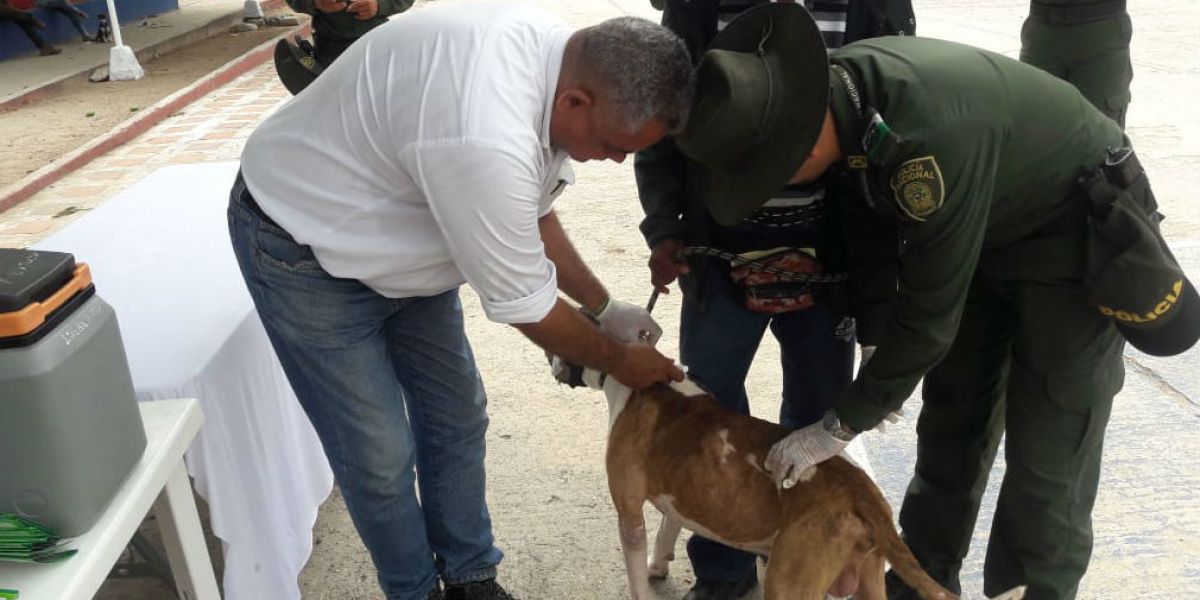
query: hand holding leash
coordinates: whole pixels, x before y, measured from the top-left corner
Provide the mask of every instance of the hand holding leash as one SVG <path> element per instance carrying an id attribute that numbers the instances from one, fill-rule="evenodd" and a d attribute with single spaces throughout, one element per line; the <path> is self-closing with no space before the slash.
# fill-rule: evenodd
<path id="1" fill-rule="evenodd" d="M 668 286 L 680 276 L 689 273 L 690 266 L 683 254 L 684 244 L 681 240 L 673 238 L 666 238 L 657 243 L 653 248 L 648 263 L 651 273 L 651 282 L 655 289 L 664 293 L 669 293 Z"/>

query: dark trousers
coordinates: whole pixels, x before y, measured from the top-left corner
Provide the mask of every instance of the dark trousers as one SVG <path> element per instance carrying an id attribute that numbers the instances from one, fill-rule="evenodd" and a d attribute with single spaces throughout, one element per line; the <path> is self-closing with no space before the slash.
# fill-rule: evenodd
<path id="1" fill-rule="evenodd" d="M 969 545 L 988 477 L 1002 435 L 1006 435 L 1005 452 L 1006 465 L 985 559 L 984 590 L 989 597 L 1021 584 L 1028 585 L 1028 600 L 1073 599 L 1090 558 L 1092 542 L 1091 514 L 1098 486 L 1104 434 L 1113 398 L 1123 384 L 1122 339 L 1110 321 L 1085 304 L 1083 289 L 1070 283 L 1023 283 L 985 275 L 986 263 L 970 290 L 956 341 L 946 358 L 925 377 L 922 411 L 918 423 L 918 457 L 914 476 L 908 488 L 899 518 L 905 540 L 929 573 L 953 591 L 961 591 L 957 576 Z M 918 597 L 889 572 L 889 599 Z"/>
<path id="2" fill-rule="evenodd" d="M 39 0 L 38 6 L 48 11 L 61 14 L 67 18 L 79 34 L 82 40 L 87 41 L 91 39 L 92 35 L 87 32 L 84 23 L 87 19 L 88 15 L 79 9 L 68 0 Z"/>
<path id="3" fill-rule="evenodd" d="M 1051 23 L 1032 17 L 1026 20 L 1021 31 L 1022 46 L 1020 54 L 1021 61 L 1038 67 L 1074 85 L 1094 106 L 1124 127 L 1127 108 L 1131 100 L 1130 87 L 1133 75 L 1129 49 L 1132 33 L 1132 23 L 1127 13 L 1120 13 L 1109 18 L 1080 24 Z"/>
<path id="4" fill-rule="evenodd" d="M 347 40 L 314 33 L 313 37 L 315 54 L 314 58 L 322 65 L 327 67 L 348 48 L 356 40 Z"/>
<path id="5" fill-rule="evenodd" d="M 712 259 L 697 265 L 690 277 L 704 278 L 700 286 L 680 286 L 686 289 L 703 289 L 703 302 L 685 293 L 681 323 L 681 360 L 689 369 L 689 374 L 705 385 L 721 404 L 744 414 L 750 414 L 744 381 L 768 325 L 780 344 L 783 387 L 778 421 L 788 428 L 799 428 L 818 421 L 850 382 L 853 362 L 853 334 L 838 330 L 843 318 L 830 301 L 819 301 L 807 310 L 773 316 L 753 312 L 743 306 L 740 293 L 729 278 L 728 270 Z M 693 534 L 686 546 L 696 577 L 719 581 L 738 581 L 754 568 L 754 555 Z"/>
<path id="6" fill-rule="evenodd" d="M 4 4 L 0 4 L 0 21 L 9 21 L 21 28 L 30 40 L 39 50 L 46 47 L 45 41 L 36 30 L 36 19 L 30 14 L 23 11 L 12 8 Z"/>

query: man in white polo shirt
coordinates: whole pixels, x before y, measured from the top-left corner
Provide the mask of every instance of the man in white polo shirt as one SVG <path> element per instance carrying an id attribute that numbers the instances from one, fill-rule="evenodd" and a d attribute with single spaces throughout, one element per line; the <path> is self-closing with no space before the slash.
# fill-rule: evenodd
<path id="1" fill-rule="evenodd" d="M 501 553 L 494 544 L 484 490 L 485 395 L 464 330 L 458 287 L 465 282 L 477 291 L 488 319 L 513 325 L 537 344 L 573 362 L 598 367 L 634 388 L 683 377 L 673 361 L 639 340 L 655 339 L 661 331 L 644 309 L 612 299 L 576 253 L 551 207 L 566 159 L 619 161 L 682 127 L 690 103 L 692 76 L 687 50 L 673 33 L 648 21 L 625 17 L 576 31 L 539 9 L 508 4 L 431 7 L 398 18 L 364 36 L 312 84 L 264 122 L 247 142 L 229 210 L 232 242 L 254 301 L 296 394 L 320 437 L 356 527 L 374 561 L 386 598 L 398 600 L 511 598 L 494 580 Z M 599 319 L 599 328 L 557 296 L 559 289 Z"/>

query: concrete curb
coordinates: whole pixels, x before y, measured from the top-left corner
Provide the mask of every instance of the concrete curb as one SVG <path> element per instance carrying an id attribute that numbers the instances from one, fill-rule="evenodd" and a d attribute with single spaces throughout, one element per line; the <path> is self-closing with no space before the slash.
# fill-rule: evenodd
<path id="1" fill-rule="evenodd" d="M 224 32 L 234 25 L 243 21 L 243 14 L 241 10 L 225 14 L 210 21 L 205 25 L 188 30 L 170 38 L 135 50 L 135 55 L 140 62 L 150 60 L 161 55 Z M 56 93 L 64 82 L 77 78 L 86 77 L 97 68 L 107 65 L 108 59 L 106 55 L 101 60 L 81 67 L 76 72 L 49 80 L 33 88 L 0 100 L 0 113 L 7 112 Z M 265 0 L 259 3 L 264 10 L 271 10 L 285 6 L 284 0 Z"/>
<path id="2" fill-rule="evenodd" d="M 290 29 L 232 60 L 188 86 L 164 98 L 133 118 L 120 124 L 108 132 L 30 174 L 0 191 L 0 214 L 100 156 L 138 136 L 177 111 L 252 69 L 273 58 L 273 52 L 278 40 L 299 34 L 306 35 L 311 31 L 310 25 L 306 24 Z"/>

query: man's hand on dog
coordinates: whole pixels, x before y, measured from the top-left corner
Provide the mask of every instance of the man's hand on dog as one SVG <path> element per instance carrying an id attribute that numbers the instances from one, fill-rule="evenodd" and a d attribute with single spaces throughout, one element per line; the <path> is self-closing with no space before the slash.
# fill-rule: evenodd
<path id="1" fill-rule="evenodd" d="M 778 486 L 785 489 L 790 488 L 801 479 L 805 472 L 816 465 L 840 453 L 850 443 L 838 439 L 828 432 L 822 422 L 818 422 L 793 432 L 772 447 L 765 462 L 765 467 Z"/>
<path id="2" fill-rule="evenodd" d="M 615 378 L 621 383 L 635 390 L 640 390 L 655 384 L 671 381 L 683 381 L 684 373 L 673 360 L 661 354 L 651 346 L 644 343 L 625 343 L 623 347 L 623 353 L 615 368 L 610 371 L 609 375 Z"/>

